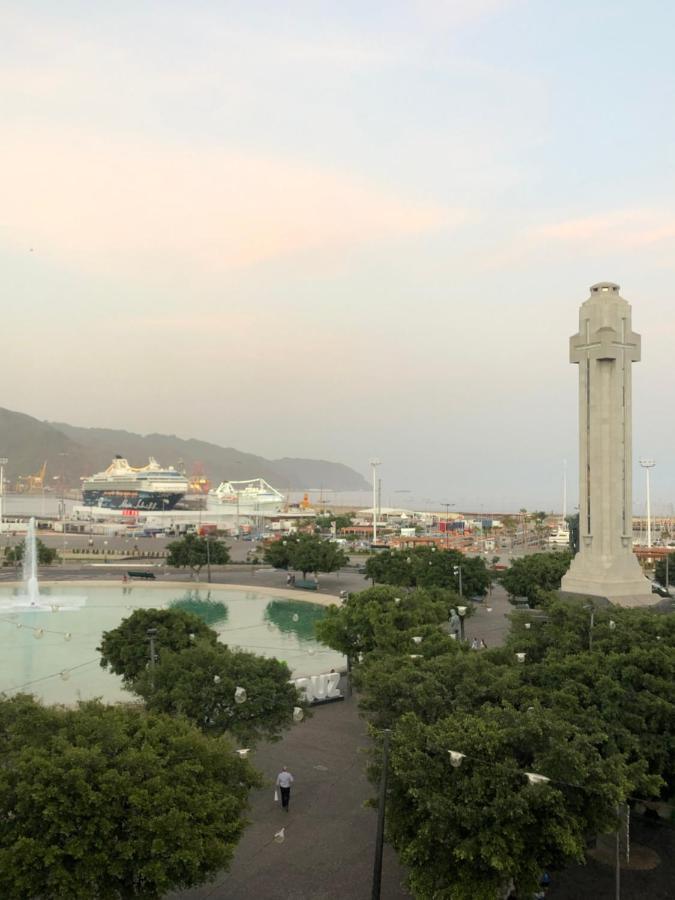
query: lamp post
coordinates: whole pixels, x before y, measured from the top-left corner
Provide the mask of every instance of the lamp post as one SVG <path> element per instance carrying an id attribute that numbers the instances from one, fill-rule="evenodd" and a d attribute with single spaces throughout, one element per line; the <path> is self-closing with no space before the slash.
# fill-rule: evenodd
<path id="1" fill-rule="evenodd" d="M 376 458 L 370 459 L 370 464 L 372 471 L 373 510 L 373 536 L 372 543 L 375 544 L 377 539 L 377 498 L 378 494 L 377 467 L 382 464 L 380 460 Z"/>
<path id="2" fill-rule="evenodd" d="M 389 744 L 391 733 L 391 729 L 384 729 L 383 734 L 383 751 L 378 808 L 378 816 L 372 886 L 371 900 L 380 900 L 381 892 L 382 858 L 383 852 L 386 794 L 388 776 Z"/>
<path id="3" fill-rule="evenodd" d="M 107 564 L 108 561 L 107 557 L 107 553 L 108 541 L 104 539 L 104 564 Z"/>
<path id="4" fill-rule="evenodd" d="M 210 549 L 210 536 L 208 533 L 205 537 L 206 543 L 207 569 L 207 579 L 208 583 L 211 583 L 211 572 Z"/>
<path id="5" fill-rule="evenodd" d="M 453 571 L 454 575 L 458 578 L 458 588 L 460 597 L 464 596 L 463 595 L 462 580 L 462 566 L 460 565 L 453 566 Z"/>
<path id="6" fill-rule="evenodd" d="M 464 618 L 467 611 L 467 607 L 463 606 L 458 606 L 457 609 L 460 619 L 460 641 L 464 642 L 465 638 L 464 625 Z"/>
<path id="7" fill-rule="evenodd" d="M 646 472 L 646 491 L 647 507 L 646 511 L 647 515 L 647 547 L 651 548 L 652 544 L 651 537 L 651 509 L 650 486 L 650 471 L 655 465 L 655 460 L 652 459 L 640 458 L 639 462 Z"/>
<path id="8" fill-rule="evenodd" d="M 8 458 L 4 457 L 0 457 L 0 532 L 2 532 L 3 517 L 4 511 L 4 468 L 8 463 Z"/>
<path id="9" fill-rule="evenodd" d="M 446 551 L 448 548 L 448 541 L 449 531 L 448 527 L 449 523 L 449 511 L 450 507 L 454 506 L 454 503 L 442 502 L 441 505 L 446 509 L 445 532 L 445 543 Z"/>

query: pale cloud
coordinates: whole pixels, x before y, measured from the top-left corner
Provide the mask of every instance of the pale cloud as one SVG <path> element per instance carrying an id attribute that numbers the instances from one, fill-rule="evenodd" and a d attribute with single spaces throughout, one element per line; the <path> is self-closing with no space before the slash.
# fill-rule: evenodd
<path id="1" fill-rule="evenodd" d="M 350 174 L 278 158 L 219 149 L 98 136 L 60 130 L 57 135 L 38 131 L 6 134 L 0 153 L 0 192 L 3 198 L 1 242 L 21 250 L 34 247 L 49 258 L 81 268 L 108 269 L 131 264 L 151 270 L 168 262 L 209 274 L 253 265 L 262 261 L 317 250 L 338 250 L 403 235 L 412 235 L 461 223 L 464 216 L 461 210 L 450 210 L 402 197 Z"/>
<path id="2" fill-rule="evenodd" d="M 655 208 L 635 208 L 561 219 L 557 221 L 515 228 L 510 236 L 501 245 L 497 243 L 492 249 L 487 249 L 482 259 L 487 268 L 497 268 L 529 264 L 544 253 L 552 259 L 558 251 L 573 250 L 577 255 L 619 254 L 634 251 L 649 253 L 652 264 L 672 266 L 672 244 L 675 239 L 675 216 L 671 211 Z"/>
<path id="3" fill-rule="evenodd" d="M 571 219 L 539 226 L 529 232 L 529 239 L 536 242 L 559 242 L 597 246 L 608 246 L 627 250 L 645 247 L 675 238 L 675 217 L 672 213 L 654 209 L 626 209 L 606 213 Z"/>

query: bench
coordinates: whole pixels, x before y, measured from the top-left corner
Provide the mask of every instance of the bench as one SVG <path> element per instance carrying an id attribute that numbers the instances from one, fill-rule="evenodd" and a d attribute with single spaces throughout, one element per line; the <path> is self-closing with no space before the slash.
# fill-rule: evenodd
<path id="1" fill-rule="evenodd" d="M 138 579 L 153 580 L 157 579 L 155 573 L 146 571 L 128 571 L 127 574 L 128 578 L 132 579 L 134 578 Z"/>
<path id="2" fill-rule="evenodd" d="M 300 579 L 295 581 L 294 586 L 300 589 L 317 591 L 318 586 L 316 582 L 311 580 L 304 580 Z"/>

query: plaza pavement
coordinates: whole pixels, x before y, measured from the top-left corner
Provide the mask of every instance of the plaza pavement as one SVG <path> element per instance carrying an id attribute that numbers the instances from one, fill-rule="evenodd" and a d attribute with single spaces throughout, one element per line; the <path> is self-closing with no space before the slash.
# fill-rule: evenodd
<path id="1" fill-rule="evenodd" d="M 170 897 L 183 900 L 353 900 L 370 899 L 377 811 L 363 804 L 376 793 L 365 777 L 369 741 L 365 724 L 358 714 L 356 699 L 315 707 L 311 718 L 289 730 L 279 743 L 261 745 L 251 756 L 252 763 L 266 777 L 267 785 L 251 794 L 250 824 L 237 848 L 230 872 L 217 878 L 215 883 L 192 890 L 174 893 Z M 404 873 L 390 847 L 385 847 L 383 865 L 382 900 L 399 900 L 410 896 L 402 885 Z M 287 765 L 295 779 L 291 794 L 290 810 L 287 815 L 273 799 L 275 778 L 283 765 Z M 273 835 L 283 827 L 285 831 L 284 843 L 275 843 Z"/>

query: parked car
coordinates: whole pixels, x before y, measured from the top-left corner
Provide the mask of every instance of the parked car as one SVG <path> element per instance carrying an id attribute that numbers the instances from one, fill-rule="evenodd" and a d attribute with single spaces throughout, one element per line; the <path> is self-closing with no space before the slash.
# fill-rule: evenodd
<path id="1" fill-rule="evenodd" d="M 672 597 L 669 591 L 663 586 L 656 582 L 652 582 L 651 587 L 652 594 L 655 593 L 662 597 Z"/>

